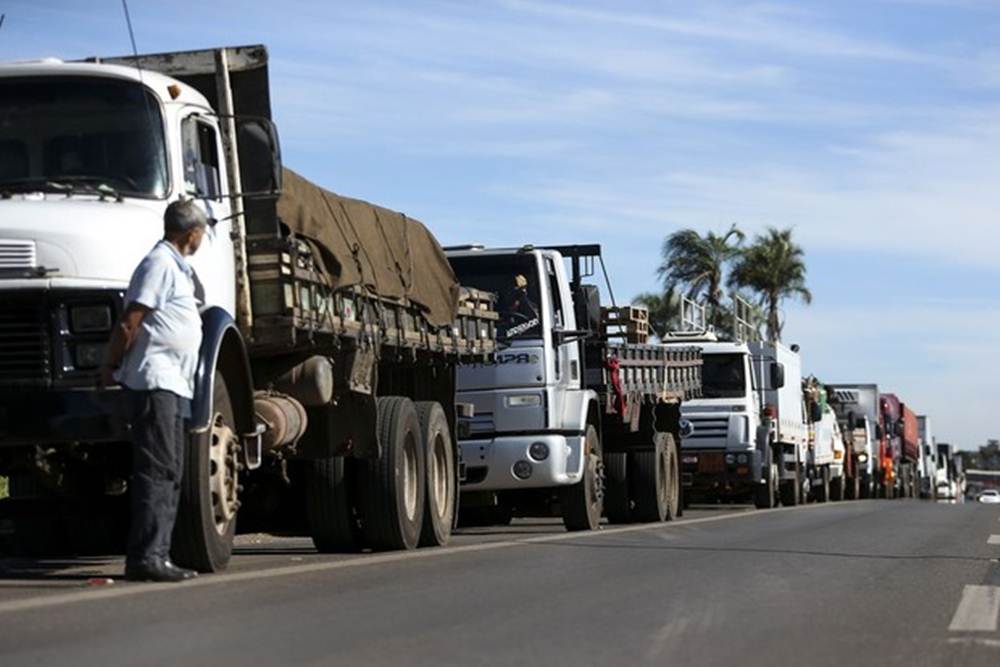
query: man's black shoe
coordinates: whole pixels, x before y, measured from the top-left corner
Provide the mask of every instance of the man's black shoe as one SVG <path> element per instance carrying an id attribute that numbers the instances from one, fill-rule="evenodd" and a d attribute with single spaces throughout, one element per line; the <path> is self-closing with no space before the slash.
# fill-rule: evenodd
<path id="1" fill-rule="evenodd" d="M 196 578 L 198 575 L 197 571 L 180 567 L 175 564 L 169 559 L 165 559 L 164 564 L 167 569 L 180 573 L 185 580 Z"/>
<path id="2" fill-rule="evenodd" d="M 125 570 L 125 579 L 129 581 L 158 582 L 181 582 L 192 578 L 197 575 L 193 571 L 185 570 L 174 565 L 165 559 L 155 559 L 135 564 L 127 564 Z"/>

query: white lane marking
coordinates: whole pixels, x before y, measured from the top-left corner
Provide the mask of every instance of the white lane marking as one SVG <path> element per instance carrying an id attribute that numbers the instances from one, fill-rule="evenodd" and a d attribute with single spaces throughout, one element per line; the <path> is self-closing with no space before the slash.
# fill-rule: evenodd
<path id="1" fill-rule="evenodd" d="M 332 562 L 328 561 L 204 576 L 187 582 L 168 584 L 145 583 L 82 591 L 9 601 L 0 603 L 0 613 L 19 612 L 79 602 L 117 598 L 157 592 L 173 592 L 185 589 L 306 574 L 412 560 L 420 560 L 443 557 L 455 554 L 490 551 L 526 545 L 640 532 L 743 518 L 756 517 L 774 513 L 845 506 L 827 503 L 759 510 L 736 511 L 727 515 L 610 528 L 587 532 L 571 532 L 520 539 L 459 546 L 361 556 Z"/>
<path id="2" fill-rule="evenodd" d="M 987 541 L 988 545 L 1000 545 L 1000 535 L 993 534 L 995 535 L 990 535 Z"/>
<path id="3" fill-rule="evenodd" d="M 947 639 L 947 643 L 952 644 L 959 644 L 968 646 L 973 645 L 983 646 L 991 648 L 996 648 L 1000 649 L 1000 640 L 994 639 L 988 639 L 976 637 L 956 637 Z"/>
<path id="4" fill-rule="evenodd" d="M 949 627 L 949 631 L 978 631 L 993 632 L 997 630 L 1000 613 L 1000 587 L 996 586 L 974 585 L 966 585 L 960 602 Z"/>

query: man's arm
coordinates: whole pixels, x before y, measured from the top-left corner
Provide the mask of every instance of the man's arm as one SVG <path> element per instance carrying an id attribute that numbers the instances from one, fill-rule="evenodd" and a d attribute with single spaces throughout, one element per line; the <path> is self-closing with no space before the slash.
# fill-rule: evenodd
<path id="1" fill-rule="evenodd" d="M 105 387 L 113 385 L 115 381 L 113 377 L 114 371 L 120 367 L 125 354 L 132 345 L 135 339 L 143 320 L 152 309 L 140 303 L 133 302 L 128 307 L 119 320 L 114 329 L 105 357 L 105 362 L 100 371 L 100 386 Z"/>

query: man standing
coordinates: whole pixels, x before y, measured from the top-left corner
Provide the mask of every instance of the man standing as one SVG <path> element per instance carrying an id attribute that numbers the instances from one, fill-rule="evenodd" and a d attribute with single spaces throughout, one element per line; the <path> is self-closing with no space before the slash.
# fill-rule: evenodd
<path id="1" fill-rule="evenodd" d="M 193 270 L 185 258 L 197 252 L 206 230 L 207 218 L 192 200 L 170 203 L 164 215 L 165 235 L 134 270 L 125 299 L 125 310 L 112 335 L 105 366 L 101 369 L 101 383 L 106 386 L 118 381 L 123 387 L 134 440 L 131 494 L 131 521 L 125 572 L 127 580 L 175 582 L 196 577 L 196 572 L 175 566 L 169 559 L 171 535 L 175 523 L 183 473 L 190 402 L 194 393 L 194 378 L 202 335 Z"/>

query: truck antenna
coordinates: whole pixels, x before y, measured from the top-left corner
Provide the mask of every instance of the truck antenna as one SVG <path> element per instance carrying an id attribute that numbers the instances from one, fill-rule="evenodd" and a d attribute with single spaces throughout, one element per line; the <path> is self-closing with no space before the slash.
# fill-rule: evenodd
<path id="1" fill-rule="evenodd" d="M 138 76 L 140 89 L 150 128 L 156 128 L 155 118 L 144 82 L 143 71 L 138 52 L 128 5 L 127 0 L 122 0 L 122 5 L 127 27 L 135 65 Z M 157 165 L 164 173 L 166 170 L 166 166 L 161 160 L 157 160 Z"/>

